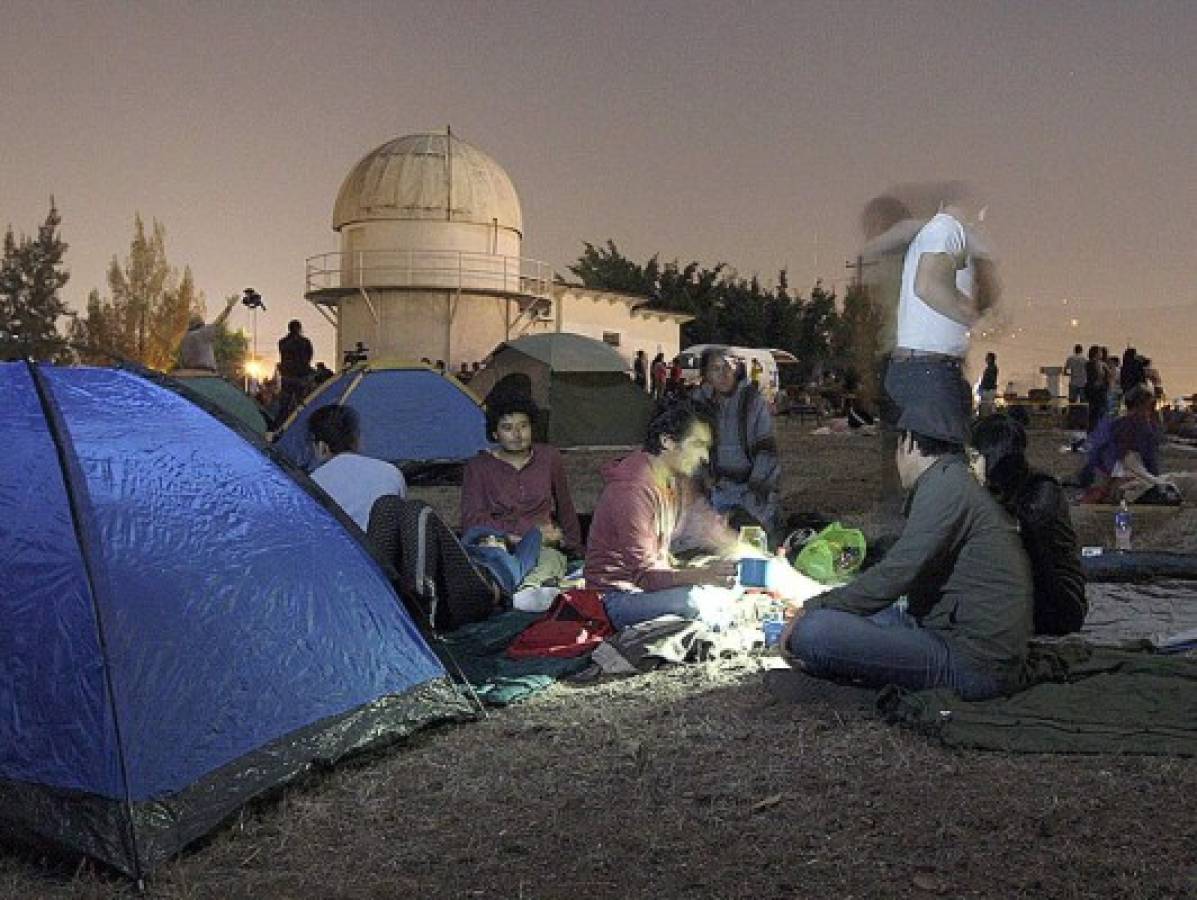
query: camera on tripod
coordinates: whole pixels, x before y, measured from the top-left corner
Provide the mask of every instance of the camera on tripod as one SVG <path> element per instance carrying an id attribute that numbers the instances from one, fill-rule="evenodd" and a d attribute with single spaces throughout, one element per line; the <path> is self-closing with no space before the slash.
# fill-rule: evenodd
<path id="1" fill-rule="evenodd" d="M 357 341 L 354 347 L 343 352 L 343 365 L 347 368 L 367 360 L 369 351 L 362 341 Z"/>
<path id="2" fill-rule="evenodd" d="M 243 296 L 241 300 L 242 305 L 251 310 L 256 309 L 266 310 L 266 307 L 260 294 L 254 288 L 247 288 L 243 290 Z"/>

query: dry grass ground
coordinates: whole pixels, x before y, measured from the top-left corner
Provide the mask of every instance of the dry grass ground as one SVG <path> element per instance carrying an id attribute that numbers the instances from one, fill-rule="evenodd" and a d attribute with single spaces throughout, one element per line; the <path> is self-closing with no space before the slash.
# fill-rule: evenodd
<path id="1" fill-rule="evenodd" d="M 402 748 L 351 763 L 244 813 L 238 822 L 156 874 L 150 894 L 166 898 L 293 897 L 671 898 L 676 897 L 1197 897 L 1197 761 L 1153 758 L 1024 756 L 950 752 L 863 715 L 777 703 L 763 690 L 756 662 L 739 659 L 580 688 L 563 685 L 478 723 L 424 733 Z M 810 436 L 794 424 L 781 424 L 788 510 L 811 509 L 865 523 L 875 489 L 876 439 Z M 127 882 L 82 868 L 76 872 L 12 850 L 0 857 L 0 894 L 17 897 L 106 897 L 132 892 Z M 1135 530 L 1141 545 L 1196 548 L 1188 510 Z M 569 465 L 580 508 L 590 509 L 599 487 L 594 468 L 610 454 L 570 453 Z M 1073 468 L 1079 458 L 1056 453 L 1062 434 L 1034 434 L 1034 460 L 1057 472 Z M 455 505 L 451 492 L 429 491 L 452 521 Z M 1165 456 L 1168 467 L 1195 468 L 1183 457 Z M 1109 525 L 1093 521 L 1091 542 Z"/>

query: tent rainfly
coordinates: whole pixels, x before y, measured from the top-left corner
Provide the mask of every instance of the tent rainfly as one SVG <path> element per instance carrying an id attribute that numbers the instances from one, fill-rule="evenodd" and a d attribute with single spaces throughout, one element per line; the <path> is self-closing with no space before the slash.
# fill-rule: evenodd
<path id="1" fill-rule="evenodd" d="M 235 430 L 172 390 L 129 370 L 54 367 L 17 361 L 0 365 L 0 439 L 7 450 L 0 474 L 0 825 L 6 833 L 94 857 L 137 879 L 206 833 L 244 803 L 292 779 L 314 764 L 330 764 L 350 752 L 390 742 L 430 722 L 465 717 L 468 711 L 378 565 L 321 492 L 298 472 L 293 476 Z"/>
<path id="2" fill-rule="evenodd" d="M 308 421 L 316 408 L 335 403 L 350 406 L 359 413 L 361 424 L 361 454 L 391 462 L 409 470 L 413 464 L 451 463 L 466 460 L 487 446 L 484 415 L 475 397 L 452 376 L 442 375 L 425 365 L 394 365 L 363 363 L 339 374 L 316 390 L 281 428 L 275 446 L 287 459 L 309 472 L 316 464 L 307 430 Z"/>
<path id="3" fill-rule="evenodd" d="M 542 436 L 558 447 L 594 446 L 639 446 L 644 439 L 653 409 L 652 400 L 630 380 L 626 363 L 616 350 L 601 341 L 572 333 L 547 333 L 525 336 L 498 346 L 487 365 L 470 383 L 471 390 L 484 398 L 500 380 L 512 375 L 525 375 L 531 380 L 532 397 L 547 417 Z"/>

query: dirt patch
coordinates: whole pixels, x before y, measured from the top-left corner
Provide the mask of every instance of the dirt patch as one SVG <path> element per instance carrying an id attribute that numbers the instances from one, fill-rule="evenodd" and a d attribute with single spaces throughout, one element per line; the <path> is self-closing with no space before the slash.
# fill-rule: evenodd
<path id="1" fill-rule="evenodd" d="M 421 734 L 401 749 L 353 762 L 247 812 L 203 846 L 159 870 L 150 893 L 163 898 L 296 897 L 672 898 L 677 897 L 1197 897 L 1197 804 L 1187 801 L 1197 790 L 1197 761 L 1147 758 L 1026 756 L 952 752 L 865 715 L 781 704 L 763 690 L 757 661 L 742 658 L 584 687 L 559 686 L 523 705 L 493 713 L 483 722 Z M 781 424 L 787 507 L 867 522 L 877 487 L 875 438 L 810 435 L 795 425 Z M 13 851 L 0 856 L 0 895 L 18 897 L 105 897 L 133 893 L 127 882 Z M 614 454 L 588 452 L 566 454 L 578 507 L 590 510 L 600 489 L 596 464 Z M 1156 534 L 1136 534 L 1142 545 L 1194 550 L 1193 514 L 1185 509 Z M 1057 453 L 1063 434 L 1033 432 L 1030 452 L 1035 463 L 1061 474 L 1079 466 L 1079 457 Z M 455 492 L 439 489 L 427 495 L 455 522 Z M 1166 455 L 1167 467 L 1188 467 Z"/>

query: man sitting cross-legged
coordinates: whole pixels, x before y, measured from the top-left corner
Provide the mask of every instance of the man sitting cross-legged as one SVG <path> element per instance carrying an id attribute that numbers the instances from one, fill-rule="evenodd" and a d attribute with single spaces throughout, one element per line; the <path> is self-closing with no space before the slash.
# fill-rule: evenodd
<path id="1" fill-rule="evenodd" d="M 692 477 L 708 460 L 713 438 L 712 418 L 703 409 L 685 402 L 665 407 L 650 423 L 643 449 L 603 467 L 606 485 L 596 505 L 588 539 L 584 573 L 587 588 L 605 591 L 604 602 L 610 621 L 618 629 L 666 614 L 709 621 L 706 605 L 728 607 L 736 564 L 731 558 L 739 550 L 735 535 L 692 487 Z M 670 553 L 671 540 L 684 529 L 688 545 L 703 547 L 724 558 L 704 567 L 679 568 Z"/>
<path id="2" fill-rule="evenodd" d="M 1030 568 L 1014 522 L 970 472 L 951 422 L 940 422 L 931 408 L 912 404 L 902 412 L 896 462 L 902 485 L 908 492 L 905 530 L 883 559 L 852 582 L 808 601 L 783 634 L 783 645 L 809 675 L 854 681 L 877 687 L 892 684 L 913 690 L 947 686 L 966 699 L 985 699 L 1016 689 L 1032 630 L 1032 582 Z"/>

